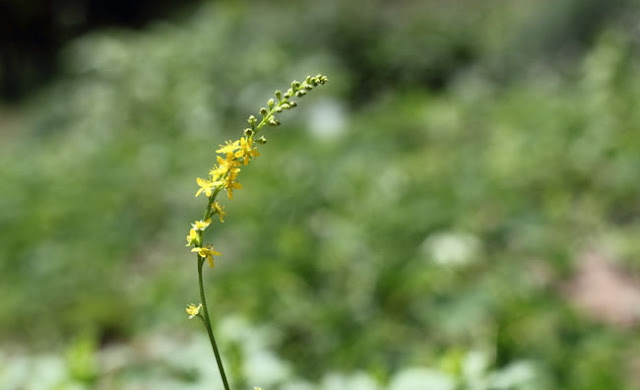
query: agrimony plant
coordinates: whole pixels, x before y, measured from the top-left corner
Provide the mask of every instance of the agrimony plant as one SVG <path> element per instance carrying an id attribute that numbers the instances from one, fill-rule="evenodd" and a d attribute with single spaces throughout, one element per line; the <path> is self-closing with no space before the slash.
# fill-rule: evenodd
<path id="1" fill-rule="evenodd" d="M 234 190 L 238 190 L 243 187 L 238 181 L 238 177 L 242 169 L 260 155 L 258 148 L 266 143 L 266 138 L 260 133 L 266 126 L 273 127 L 280 125 L 277 115 L 298 105 L 294 98 L 301 98 L 318 86 L 323 85 L 327 82 L 327 78 L 321 74 L 314 76 L 308 76 L 303 82 L 293 81 L 290 88 L 285 92 L 275 91 L 274 98 L 269 99 L 266 106 L 259 109 L 260 120 L 253 115 L 249 116 L 247 120 L 249 127 L 245 128 L 242 136 L 237 140 L 227 142 L 216 150 L 216 155 L 217 164 L 211 168 L 207 177 L 195 179 L 200 188 L 196 191 L 195 197 L 203 195 L 207 198 L 207 202 L 203 218 L 193 222 L 186 238 L 187 244 L 196 255 L 196 260 L 198 279 L 198 285 L 201 303 L 188 305 L 185 310 L 190 319 L 197 317 L 201 320 L 208 334 L 213 351 L 225 390 L 230 390 L 217 344 L 214 335 L 203 285 L 203 266 L 206 261 L 211 269 L 215 266 L 214 256 L 222 255 L 213 246 L 205 240 L 205 231 L 209 230 L 215 218 L 222 224 L 226 213 L 222 204 L 217 200 L 218 194 L 225 191 L 229 200 L 233 199 Z"/>

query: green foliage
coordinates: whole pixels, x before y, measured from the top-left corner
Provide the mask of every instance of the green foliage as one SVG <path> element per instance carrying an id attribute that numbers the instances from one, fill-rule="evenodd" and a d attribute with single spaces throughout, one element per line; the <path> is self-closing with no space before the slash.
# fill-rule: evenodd
<path id="1" fill-rule="evenodd" d="M 98 369 L 95 356 L 97 348 L 94 338 L 85 336 L 72 343 L 68 350 L 66 355 L 67 365 L 67 369 L 69 373 L 69 377 L 73 380 L 90 386 L 95 383 L 98 373 Z"/>
<path id="2" fill-rule="evenodd" d="M 185 216 L 200 214 L 195 179 L 223 140 L 233 138 L 246 115 L 284 81 L 321 70 L 330 77 L 333 87 L 319 91 L 313 105 L 292 111 L 285 125 L 273 129 L 262 157 L 241 175 L 243 186 L 227 209 L 229 217 L 212 238 L 222 254 L 209 285 L 211 313 L 235 313 L 278 330 L 272 346 L 297 376 L 319 381 L 327 371 L 367 371 L 380 382 L 389 383 L 408 367 L 438 367 L 449 376 L 460 375 L 468 351 L 488 351 L 486 373 L 502 372 L 526 359 L 541 375 L 534 389 L 635 388 L 633 353 L 638 349 L 637 330 L 601 324 L 569 305 L 563 287 L 574 272 L 578 255 L 594 247 L 609 251 L 628 269 L 638 271 L 640 133 L 640 77 L 637 50 L 623 28 L 603 32 L 568 76 L 538 57 L 509 82 L 494 79 L 495 65 L 512 43 L 491 23 L 501 15 L 499 6 L 483 20 L 465 19 L 456 27 L 438 20 L 455 20 L 461 10 L 430 4 L 401 7 L 382 24 L 380 15 L 367 6 L 317 2 L 273 8 L 263 5 L 208 4 L 181 25 L 160 24 L 143 33 L 106 32 L 85 37 L 67 49 L 67 74 L 25 108 L 22 128 L 1 134 L 0 155 L 1 296 L 0 334 L 6 342 L 19 336 L 27 345 L 68 343 L 79 331 L 96 333 L 98 345 L 136 337 L 156 327 L 182 328 L 184 302 L 198 299 L 184 296 L 194 283 L 192 256 L 184 252 Z M 500 26 L 515 34 L 518 16 Z M 421 79 L 441 68 L 440 82 Z"/>

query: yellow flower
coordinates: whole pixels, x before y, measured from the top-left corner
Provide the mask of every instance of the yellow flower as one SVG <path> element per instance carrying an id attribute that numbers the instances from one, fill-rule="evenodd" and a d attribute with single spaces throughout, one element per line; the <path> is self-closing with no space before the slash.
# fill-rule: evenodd
<path id="1" fill-rule="evenodd" d="M 239 147 L 239 141 L 226 141 L 226 145 L 218 145 L 221 147 L 215 151 L 218 153 L 221 153 L 226 154 L 235 152 Z"/>
<path id="2" fill-rule="evenodd" d="M 226 189 L 227 193 L 229 199 L 233 199 L 233 190 L 236 189 L 242 189 L 242 185 L 241 184 L 236 182 L 237 173 L 233 174 L 229 174 L 225 179 L 223 182 L 223 187 Z"/>
<path id="3" fill-rule="evenodd" d="M 201 193 L 205 193 L 206 196 L 209 197 L 211 196 L 214 190 L 220 183 L 215 181 L 206 180 L 206 179 L 197 178 L 197 184 L 201 187 L 197 192 L 195 196 L 196 197 L 198 197 Z"/>
<path id="4" fill-rule="evenodd" d="M 234 156 L 243 160 L 244 165 L 247 165 L 252 157 L 256 157 L 260 155 L 258 151 L 253 148 L 253 138 L 242 137 L 240 140 L 240 146 L 239 150 L 235 152 Z"/>
<path id="5" fill-rule="evenodd" d="M 209 173 L 213 181 L 223 178 L 227 173 L 232 174 L 236 174 L 241 170 L 238 168 L 239 162 L 235 161 L 232 153 L 228 153 L 224 159 L 220 156 L 217 156 L 217 160 L 218 164 L 211 169 Z"/>
<path id="6" fill-rule="evenodd" d="M 216 251 L 215 250 L 212 245 L 207 245 L 203 247 L 198 247 L 192 248 L 191 252 L 197 252 L 199 256 L 207 260 L 211 269 L 215 266 L 213 255 L 218 256 L 222 254 Z"/>
<path id="7" fill-rule="evenodd" d="M 227 212 L 223 211 L 223 206 L 221 206 L 219 202 L 216 201 L 211 205 L 214 212 L 214 213 L 218 214 L 221 223 L 225 222 L 224 221 L 224 219 L 223 219 Z"/>
<path id="8" fill-rule="evenodd" d="M 194 304 L 189 304 L 185 309 L 187 314 L 189 314 L 189 319 L 191 319 L 199 315 L 199 312 L 202 307 L 202 303 L 197 306 Z"/>
<path id="9" fill-rule="evenodd" d="M 227 172 L 227 166 L 225 166 L 215 165 L 209 172 L 210 177 L 215 180 L 222 178 Z"/>
<path id="10" fill-rule="evenodd" d="M 211 219 L 210 218 L 205 221 L 200 220 L 193 223 L 192 224 L 193 229 L 201 231 L 203 231 L 210 225 L 211 221 Z"/>
<path id="11" fill-rule="evenodd" d="M 190 229 L 189 233 L 186 238 L 187 242 L 188 242 L 186 246 L 197 245 L 199 245 L 200 239 L 200 238 L 196 230 L 192 228 L 193 229 Z"/>

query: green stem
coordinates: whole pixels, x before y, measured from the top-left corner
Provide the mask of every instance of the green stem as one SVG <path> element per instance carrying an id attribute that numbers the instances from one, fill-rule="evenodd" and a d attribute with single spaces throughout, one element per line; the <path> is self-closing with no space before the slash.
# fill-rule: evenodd
<path id="1" fill-rule="evenodd" d="M 214 336 L 212 329 L 211 323 L 208 312 L 208 309 L 204 292 L 203 279 L 202 274 L 202 270 L 205 259 L 198 256 L 198 279 L 200 295 L 202 305 L 204 322 L 212 347 L 216 360 L 225 390 L 230 390 L 230 389 L 223 366 L 221 358 Z"/>

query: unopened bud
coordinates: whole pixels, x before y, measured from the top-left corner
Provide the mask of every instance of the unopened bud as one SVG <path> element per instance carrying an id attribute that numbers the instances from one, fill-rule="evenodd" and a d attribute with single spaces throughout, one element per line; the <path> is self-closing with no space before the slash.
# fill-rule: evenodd
<path id="1" fill-rule="evenodd" d="M 268 124 L 272 126 L 276 126 L 280 125 L 280 123 L 276 118 L 272 116 L 268 121 Z"/>
<path id="2" fill-rule="evenodd" d="M 325 76 L 321 74 L 319 74 L 317 75 L 311 79 L 311 83 L 315 86 L 316 86 L 319 84 L 324 85 L 328 80 L 329 79 Z"/>

